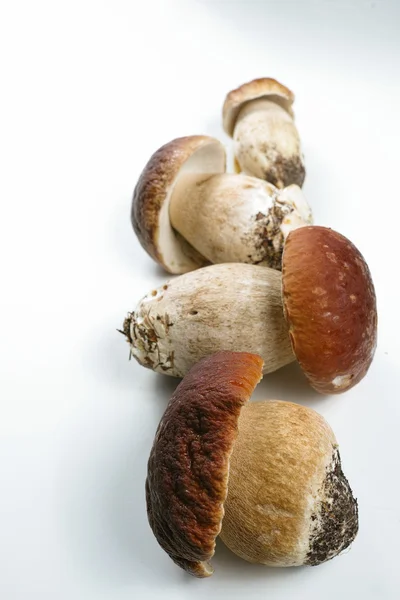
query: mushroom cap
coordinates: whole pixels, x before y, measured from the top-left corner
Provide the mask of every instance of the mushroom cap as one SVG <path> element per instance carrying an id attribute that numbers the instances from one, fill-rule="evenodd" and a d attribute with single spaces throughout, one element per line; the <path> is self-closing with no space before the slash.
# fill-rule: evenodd
<path id="1" fill-rule="evenodd" d="M 171 226 L 169 215 L 169 206 L 175 185 L 183 173 L 198 177 L 199 182 L 213 174 L 225 172 L 226 158 L 225 149 L 219 141 L 212 137 L 199 135 L 177 138 L 158 149 L 151 157 L 140 176 L 133 194 L 131 213 L 131 219 L 134 230 L 142 246 L 149 255 L 169 272 L 177 274 L 186 272 L 207 264 L 207 260 L 196 252 Z"/>
<path id="2" fill-rule="evenodd" d="M 261 376 L 263 359 L 256 355 L 245 353 L 220 352 L 204 359 L 195 365 L 177 388 L 171 399 L 159 425 L 148 463 L 148 474 L 146 482 L 146 498 L 149 523 L 159 543 L 176 564 L 197 577 L 211 576 L 213 569 L 208 562 L 214 554 L 215 541 L 220 531 L 224 510 L 223 506 L 227 493 L 229 461 L 237 431 L 237 425 L 241 407 L 248 401 Z"/>
<path id="3" fill-rule="evenodd" d="M 341 393 L 356 385 L 365 375 L 372 361 L 377 343 L 377 314 L 375 290 L 367 264 L 359 251 L 347 238 L 328 228 L 317 226 L 309 226 L 290 231 L 284 248 L 282 266 L 282 284 L 284 311 L 289 327 L 289 333 L 294 353 L 312 386 L 320 393 Z"/>
<path id="4" fill-rule="evenodd" d="M 341 468 L 340 458 L 334 433 L 324 418 L 312 409 L 289 402 L 271 400 L 250 403 L 243 407 L 239 418 L 238 433 L 230 461 L 228 494 L 224 506 L 225 512 L 220 537 L 235 554 L 250 562 L 282 567 L 319 564 L 336 556 L 352 542 L 358 531 L 358 518 L 357 503 Z"/>
<path id="5" fill-rule="evenodd" d="M 276 80 L 272 78 L 259 78 L 246 83 L 231 91 L 226 96 L 223 107 L 223 127 L 226 133 L 232 138 L 236 121 L 239 113 L 243 105 L 252 100 L 260 98 L 266 98 L 278 104 L 293 116 L 292 107 L 295 97 L 292 91 Z"/>

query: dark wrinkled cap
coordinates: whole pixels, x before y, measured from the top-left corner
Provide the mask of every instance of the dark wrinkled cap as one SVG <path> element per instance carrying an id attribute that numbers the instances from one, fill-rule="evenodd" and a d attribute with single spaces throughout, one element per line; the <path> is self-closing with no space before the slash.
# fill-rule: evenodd
<path id="1" fill-rule="evenodd" d="M 282 264 L 283 302 L 291 340 L 294 353 L 311 384 L 318 392 L 331 394 L 344 392 L 358 383 L 366 374 L 373 358 L 377 342 L 377 315 L 375 291 L 369 269 L 361 253 L 347 238 L 327 227 L 311 226 L 291 231 L 285 245 Z"/>
<path id="2" fill-rule="evenodd" d="M 148 463 L 148 474 L 146 482 L 146 498 L 149 523 L 160 545 L 170 556 L 174 562 L 194 576 L 203 577 L 211 575 L 213 570 L 208 562 L 214 554 L 215 541 L 220 531 L 224 512 L 223 505 L 227 495 L 229 460 L 237 433 L 238 421 L 241 408 L 249 399 L 262 374 L 263 361 L 259 356 L 246 353 L 219 352 L 202 360 L 193 367 L 177 388 L 170 401 L 158 428 Z"/>

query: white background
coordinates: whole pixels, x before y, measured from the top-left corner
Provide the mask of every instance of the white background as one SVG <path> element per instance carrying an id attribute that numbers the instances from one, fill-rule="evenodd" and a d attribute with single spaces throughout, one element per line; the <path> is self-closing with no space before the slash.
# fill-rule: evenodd
<path id="1" fill-rule="evenodd" d="M 399 308 L 400 2 L 377 0 L 243 2 L 94 0 L 0 2 L 0 198 L 1 204 L 0 391 L 0 597 L 4 600 L 83 600 L 240 598 L 297 599 L 399 599 L 400 578 L 398 565 L 400 526 L 399 501 L 400 351 Z M 159 548 L 147 524 L 143 491 L 147 458 L 158 421 L 177 382 L 146 370 L 128 359 L 128 346 L 116 329 L 143 294 L 167 277 L 140 248 L 131 228 L 129 216 L 132 189 L 151 152 L 174 137 L 198 132 L 219 136 L 229 148 L 231 142 L 222 132 L 220 113 L 226 91 L 260 75 L 276 77 L 296 92 L 295 111 L 306 157 L 307 177 L 304 189 L 318 223 L 334 227 L 352 239 L 368 261 L 376 284 L 379 312 L 379 346 L 370 373 L 358 387 L 341 397 L 322 397 L 312 392 L 295 364 L 263 380 L 254 397 L 290 399 L 312 406 L 328 418 L 340 442 L 344 468 L 360 504 L 360 533 L 349 552 L 320 567 L 279 570 L 246 564 L 218 543 L 212 578 L 197 581 L 178 569 Z"/>

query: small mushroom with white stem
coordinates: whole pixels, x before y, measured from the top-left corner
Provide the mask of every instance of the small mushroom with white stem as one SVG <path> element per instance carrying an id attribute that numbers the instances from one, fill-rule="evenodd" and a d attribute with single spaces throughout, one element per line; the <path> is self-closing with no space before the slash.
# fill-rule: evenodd
<path id="1" fill-rule="evenodd" d="M 189 136 L 173 140 L 155 152 L 144 169 L 135 188 L 132 204 L 131 220 L 139 241 L 148 254 L 168 271 L 175 274 L 181 274 L 211 263 L 241 262 L 261 265 L 280 269 L 284 241 L 290 230 L 312 223 L 311 211 L 300 188 L 294 184 L 281 191 L 271 184 L 246 175 L 229 174 L 225 172 L 226 159 L 224 146 L 216 139 L 206 136 Z"/>
<path id="2" fill-rule="evenodd" d="M 274 79 L 268 78 L 260 78 L 247 83 L 228 93 L 223 106 L 223 123 L 224 129 L 234 140 L 234 149 L 236 170 L 266 180 L 280 188 L 293 184 L 302 187 L 305 177 L 305 170 L 299 136 L 294 120 L 292 105 L 294 101 L 294 95 L 292 91 Z"/>
<path id="3" fill-rule="evenodd" d="M 283 256 L 283 272 L 253 265 L 233 263 L 208 266 L 174 279 L 147 294 L 125 320 L 123 330 L 129 342 L 131 353 L 141 365 L 172 376 L 183 377 L 194 364 L 207 355 L 222 350 L 254 352 L 264 359 L 264 373 L 272 372 L 297 359 L 311 385 L 321 393 L 341 393 L 353 387 L 365 376 L 373 359 L 377 340 L 377 317 L 375 292 L 368 266 L 359 251 L 347 238 L 325 227 L 310 226 L 294 230 L 288 235 Z"/>
<path id="4" fill-rule="evenodd" d="M 219 535 L 228 548 L 247 561 L 276 567 L 315 566 L 335 557 L 351 544 L 358 532 L 358 507 L 349 484 L 342 470 L 337 441 L 332 430 L 323 417 L 313 410 L 300 405 L 281 401 L 247 402 L 262 376 L 262 361 L 259 356 L 245 353 L 220 352 L 204 359 L 194 366 L 177 388 L 170 401 L 158 427 L 148 463 L 146 498 L 149 523 L 159 544 L 175 563 L 192 575 L 202 578 L 212 575 L 213 569 L 209 561 L 214 555 L 216 539 Z"/>

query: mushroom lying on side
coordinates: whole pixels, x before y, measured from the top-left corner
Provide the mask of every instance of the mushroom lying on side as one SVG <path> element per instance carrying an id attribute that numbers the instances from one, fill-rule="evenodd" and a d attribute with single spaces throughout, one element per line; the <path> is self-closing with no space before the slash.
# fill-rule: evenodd
<path id="1" fill-rule="evenodd" d="M 281 191 L 271 184 L 252 177 L 225 173 L 226 157 L 224 148 L 218 140 L 207 136 L 190 136 L 173 140 L 155 152 L 144 169 L 135 188 L 132 204 L 131 218 L 134 229 L 141 244 L 150 256 L 171 273 L 181 274 L 211 263 L 240 262 L 264 265 L 280 269 L 284 241 L 289 231 L 312 222 L 311 211 L 299 187 L 293 184 Z"/>
<path id="2" fill-rule="evenodd" d="M 305 170 L 298 131 L 294 122 L 292 107 L 294 95 L 290 90 L 272 78 L 262 78 L 251 81 L 228 93 L 223 106 L 223 125 L 227 134 L 234 138 L 234 149 L 236 170 L 269 181 L 279 188 L 292 184 L 296 184 L 301 187 L 305 177 Z"/>
<path id="3" fill-rule="evenodd" d="M 141 364 L 158 372 L 182 378 L 201 358 L 219 350 L 253 351 L 261 355 L 264 361 L 264 372 L 272 372 L 294 360 L 287 325 L 284 318 L 281 291 L 281 273 L 275 270 L 244 264 L 229 263 L 205 267 L 173 279 L 144 297 L 133 312 L 128 315 L 123 328 L 130 342 L 131 355 Z"/>
<path id="4" fill-rule="evenodd" d="M 293 403 L 278 401 L 257 402 L 246 404 L 262 375 L 262 361 L 259 356 L 243 353 L 221 352 L 206 358 L 194 366 L 175 391 L 160 422 L 148 462 L 146 495 L 149 523 L 159 543 L 176 564 L 197 577 L 207 577 L 214 571 L 209 561 L 214 554 L 216 537 L 220 535 L 225 544 L 236 554 L 248 561 L 274 566 L 318 565 L 336 556 L 354 540 L 358 530 L 358 509 L 349 484 L 342 471 L 337 442 L 327 422 L 313 410 Z"/>
<path id="5" fill-rule="evenodd" d="M 352 243 L 340 234 L 323 227 L 312 226 L 300 228 L 289 233 L 284 251 L 282 274 L 276 270 L 250 265 L 233 263 L 208 266 L 174 279 L 146 295 L 125 321 L 123 329 L 129 341 L 132 355 L 144 366 L 165 374 L 182 377 L 203 357 L 220 350 L 243 351 L 260 354 L 264 362 L 264 374 L 280 368 L 297 358 L 312 386 L 321 393 L 341 393 L 351 388 L 362 379 L 368 370 L 375 352 L 377 336 L 377 320 L 375 292 L 369 270 L 362 256 Z"/>

